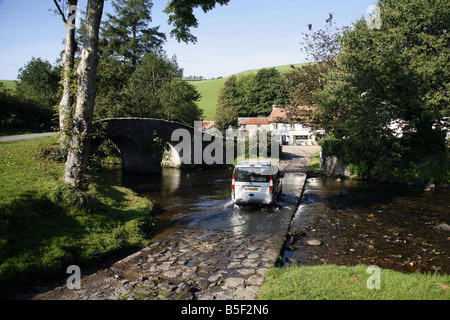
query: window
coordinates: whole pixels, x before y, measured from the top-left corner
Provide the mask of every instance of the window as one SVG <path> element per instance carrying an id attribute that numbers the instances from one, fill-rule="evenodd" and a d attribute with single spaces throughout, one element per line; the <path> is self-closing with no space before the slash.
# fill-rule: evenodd
<path id="1" fill-rule="evenodd" d="M 239 182 L 269 182 L 270 178 L 270 172 L 268 169 L 264 168 L 238 168 L 235 173 L 236 175 L 236 181 Z"/>
<path id="2" fill-rule="evenodd" d="M 295 130 L 295 124 L 290 124 L 290 130 Z"/>

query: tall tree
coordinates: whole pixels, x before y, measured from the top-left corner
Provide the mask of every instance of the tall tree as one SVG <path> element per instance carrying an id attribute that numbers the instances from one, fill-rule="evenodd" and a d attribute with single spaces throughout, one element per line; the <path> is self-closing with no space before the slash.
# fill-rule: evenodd
<path id="1" fill-rule="evenodd" d="M 113 0 L 112 3 L 114 10 L 114 15 L 108 14 L 101 31 L 101 44 L 104 50 L 103 55 L 106 57 L 112 57 L 121 61 L 130 62 L 134 66 L 141 61 L 145 54 L 160 49 L 162 45 L 166 40 L 165 34 L 158 31 L 159 27 L 151 27 L 148 25 L 152 22 L 151 11 L 153 4 L 150 0 Z"/>
<path id="2" fill-rule="evenodd" d="M 85 179 L 84 177 L 89 157 L 90 147 L 90 136 L 89 136 L 95 99 L 96 74 L 98 59 L 98 43 L 100 23 L 103 12 L 104 0 L 88 0 L 86 22 L 86 29 L 85 42 L 80 64 L 77 70 L 78 79 L 77 98 L 76 108 L 73 121 L 73 127 L 69 142 L 69 151 L 66 163 L 65 176 L 65 182 L 79 189 L 84 186 Z M 175 28 L 171 33 L 179 41 L 192 42 L 196 39 L 190 32 L 190 28 L 197 26 L 198 23 L 193 12 L 194 8 L 200 7 L 206 12 L 213 9 L 216 4 L 227 4 L 230 0 L 171 0 L 167 6 L 165 12 L 169 14 L 169 21 Z"/>
<path id="3" fill-rule="evenodd" d="M 89 0 L 87 4 L 85 45 L 82 51 L 81 60 L 77 69 L 78 83 L 75 112 L 73 118 L 73 126 L 68 143 L 69 148 L 65 168 L 65 182 L 76 188 L 81 188 L 85 187 L 85 174 L 88 163 L 90 150 L 90 138 L 92 119 L 95 101 L 96 77 L 96 73 L 98 61 L 98 51 L 99 31 L 101 19 L 103 11 L 104 0 Z"/>
<path id="4" fill-rule="evenodd" d="M 259 116 L 268 116 L 272 111 L 273 105 L 287 105 L 289 101 L 287 87 L 280 71 L 275 68 L 262 68 L 255 74 L 255 78 L 257 90 L 256 96 L 257 102 L 254 108 L 254 115 Z"/>
<path id="5" fill-rule="evenodd" d="M 70 133 L 70 129 L 72 110 L 75 99 L 75 93 L 73 88 L 75 73 L 75 56 L 77 49 L 77 43 L 75 39 L 76 33 L 75 25 L 78 12 L 77 8 L 78 0 L 54 0 L 54 3 L 62 19 L 66 29 L 65 50 L 62 56 L 63 66 L 63 91 L 61 100 L 59 104 L 59 115 L 60 137 L 60 149 L 65 153 L 67 152 L 66 147 Z M 65 10 L 68 11 L 66 16 Z"/>
<path id="6" fill-rule="evenodd" d="M 448 131 L 450 110 L 449 106 L 450 100 L 450 3 L 446 0 L 383 0 L 378 2 L 382 23 L 379 29 L 373 27 L 363 19 L 354 24 L 354 29 L 344 32 L 341 42 L 341 49 L 337 61 L 337 69 L 326 77 L 323 90 L 319 90 L 316 97 L 320 104 L 322 122 L 328 131 L 338 138 L 345 138 L 365 147 L 371 154 L 367 157 L 372 163 L 384 154 L 391 158 L 396 157 L 401 161 L 407 160 L 413 162 L 421 161 L 426 154 L 445 153 L 445 136 Z"/>
<path id="7" fill-rule="evenodd" d="M 338 28 L 333 21 L 333 17 L 331 13 L 325 23 L 325 28 L 314 31 L 311 24 L 308 33 L 303 33 L 303 37 L 301 51 L 305 53 L 308 63 L 300 67 L 291 66 L 292 70 L 285 74 L 289 95 L 290 104 L 287 108 L 291 114 L 295 115 L 297 119 L 310 119 L 307 121 L 313 121 L 312 112 L 305 109 L 298 108 L 298 106 L 315 106 L 318 102 L 315 100 L 314 93 L 324 88 L 324 79 L 328 73 L 336 68 L 336 58 L 340 48 L 340 43 L 339 38 L 343 31 L 349 29 L 346 27 Z M 315 123 L 309 123 L 311 126 Z"/>
<path id="8" fill-rule="evenodd" d="M 164 53 L 158 53 L 152 52 L 147 54 L 131 76 L 123 93 L 122 109 L 117 110 L 116 116 L 155 118 L 181 122 L 193 126 L 195 120 L 201 120 L 201 111 L 195 102 L 201 97 L 194 86 L 186 82 L 179 80 L 182 76 L 182 69 L 178 66 L 175 55 L 171 60 L 167 58 Z"/>
<path id="9" fill-rule="evenodd" d="M 226 130 L 230 126 L 236 126 L 240 111 L 241 105 L 240 98 L 240 94 L 237 85 L 237 76 L 233 75 L 228 78 L 224 84 L 224 87 L 221 89 L 217 105 L 215 109 L 215 119 L 219 130 Z"/>

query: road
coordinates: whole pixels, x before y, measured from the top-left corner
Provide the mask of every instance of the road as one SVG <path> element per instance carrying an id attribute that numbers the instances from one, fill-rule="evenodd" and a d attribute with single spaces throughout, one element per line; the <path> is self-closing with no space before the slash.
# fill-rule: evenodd
<path id="1" fill-rule="evenodd" d="M 264 280 L 264 276 L 268 269 L 274 266 L 280 254 L 293 217 L 298 207 L 306 179 L 306 169 L 313 155 L 320 148 L 316 147 L 286 147 L 282 148 L 285 156 L 279 165 L 285 174 L 283 181 L 283 194 L 280 205 L 273 209 L 261 209 L 249 211 L 237 208 L 228 211 L 228 219 L 217 219 L 213 217 L 225 217 L 218 207 L 218 214 L 208 219 L 201 219 L 187 227 L 162 237 L 155 238 L 151 245 L 106 268 L 81 278 L 81 290 L 69 290 L 65 284 L 32 297 L 37 300 L 115 300 L 119 299 L 182 300 L 200 299 L 205 300 L 250 300 L 255 299 Z"/>
<path id="2" fill-rule="evenodd" d="M 36 138 L 41 137 L 51 136 L 56 134 L 56 132 L 51 132 L 49 133 L 44 133 L 28 134 L 20 135 L 4 136 L 0 136 L 0 142 L 7 141 L 12 141 L 19 140 Z"/>

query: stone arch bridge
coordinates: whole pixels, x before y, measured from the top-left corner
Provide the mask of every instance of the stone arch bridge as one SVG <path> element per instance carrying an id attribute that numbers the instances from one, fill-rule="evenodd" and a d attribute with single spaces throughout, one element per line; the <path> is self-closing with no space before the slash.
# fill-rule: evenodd
<path id="1" fill-rule="evenodd" d="M 195 157 L 195 137 L 207 134 L 188 126 L 179 123 L 158 119 L 128 118 L 112 118 L 95 121 L 94 127 L 96 132 L 93 137 L 91 143 L 91 154 L 94 154 L 102 143 L 107 139 L 111 140 L 118 147 L 121 152 L 122 160 L 122 170 L 126 172 L 145 173 L 153 173 L 160 172 L 162 166 L 171 167 L 182 167 L 197 166 L 201 165 Z M 180 141 L 172 141 L 172 133 L 178 129 L 183 129 L 183 133 L 189 133 L 191 152 L 183 154 L 186 150 L 180 150 L 175 147 Z M 201 153 L 208 143 L 201 143 Z M 225 152 L 223 152 L 220 156 L 225 157 Z M 184 138 L 179 139 L 185 143 Z M 211 137 L 209 141 L 215 141 Z"/>

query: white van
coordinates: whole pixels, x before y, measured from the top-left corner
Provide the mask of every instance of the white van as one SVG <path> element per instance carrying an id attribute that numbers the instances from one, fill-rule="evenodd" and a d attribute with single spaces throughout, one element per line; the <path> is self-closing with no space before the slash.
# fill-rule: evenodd
<path id="1" fill-rule="evenodd" d="M 282 180 L 283 174 L 279 172 L 278 166 L 270 161 L 251 161 L 247 160 L 239 163 L 234 170 L 232 180 L 232 199 L 235 204 L 256 204 L 271 205 L 276 203 L 282 192 Z"/>

